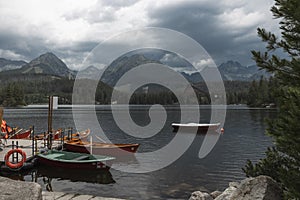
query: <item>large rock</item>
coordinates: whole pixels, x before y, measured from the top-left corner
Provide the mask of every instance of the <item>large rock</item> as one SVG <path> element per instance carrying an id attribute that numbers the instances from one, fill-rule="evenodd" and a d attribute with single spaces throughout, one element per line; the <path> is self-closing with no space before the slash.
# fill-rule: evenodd
<path id="1" fill-rule="evenodd" d="M 42 200 L 42 190 L 40 185 L 36 183 L 29 182 L 17 181 L 2 177 L 0 177 L 0 200 L 14 200 L 18 199 L 35 200 Z"/>
<path id="2" fill-rule="evenodd" d="M 228 200 L 232 199 L 232 195 L 235 190 L 236 192 L 236 190 L 239 185 L 237 182 L 230 182 L 229 185 L 229 187 L 225 189 L 225 191 L 221 194 L 216 197 L 215 200 Z"/>
<path id="3" fill-rule="evenodd" d="M 250 200 L 254 199 L 261 200 L 279 200 L 283 199 L 283 194 L 278 184 L 271 178 L 267 176 L 257 176 L 259 177 L 252 178 L 248 178 L 242 181 L 238 188 L 232 193 L 231 198 L 231 199 L 240 200 Z"/>
<path id="4" fill-rule="evenodd" d="M 254 200 L 252 199 L 259 200 L 279 200 L 283 199 L 283 193 L 281 189 L 277 183 L 271 178 L 267 176 L 260 176 L 253 178 L 248 178 L 241 181 L 241 183 L 233 182 L 229 182 L 229 187 L 225 189 L 225 191 L 221 193 L 217 191 L 213 192 L 209 195 L 209 194 L 198 191 L 193 193 L 189 200 L 207 200 L 211 199 L 220 200 Z"/>
<path id="5" fill-rule="evenodd" d="M 195 191 L 195 193 L 194 191 L 189 199 L 190 200 L 213 200 L 213 198 L 208 193 L 199 191 Z"/>

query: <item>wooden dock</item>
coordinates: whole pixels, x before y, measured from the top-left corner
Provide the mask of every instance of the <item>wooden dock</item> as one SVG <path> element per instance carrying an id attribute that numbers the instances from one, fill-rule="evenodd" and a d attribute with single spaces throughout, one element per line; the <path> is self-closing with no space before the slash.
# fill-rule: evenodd
<path id="1" fill-rule="evenodd" d="M 7 139 L 5 142 L 2 138 L 2 143 L 0 146 L 2 150 L 0 152 L 0 166 L 5 165 L 5 156 L 10 150 L 14 148 L 15 149 L 17 148 L 22 150 L 26 155 L 26 162 L 32 160 L 36 154 L 38 152 L 43 149 L 45 149 L 45 141 L 43 140 L 33 140 L 35 141 L 28 139 Z M 54 148 L 61 144 L 61 141 L 53 141 L 52 147 Z M 21 154 L 20 156 L 19 154 L 19 161 L 22 157 Z"/>

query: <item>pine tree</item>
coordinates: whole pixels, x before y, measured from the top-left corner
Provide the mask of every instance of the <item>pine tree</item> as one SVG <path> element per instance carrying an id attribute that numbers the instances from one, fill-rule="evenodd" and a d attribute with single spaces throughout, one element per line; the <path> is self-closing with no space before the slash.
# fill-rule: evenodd
<path id="1" fill-rule="evenodd" d="M 280 19 L 280 23 L 281 37 L 278 37 L 264 29 L 258 28 L 258 34 L 261 39 L 267 43 L 267 52 L 262 52 L 252 51 L 253 57 L 259 67 L 265 69 L 274 74 L 274 78 L 278 82 L 277 93 L 278 114 L 277 118 L 269 122 L 267 133 L 274 139 L 274 148 L 269 148 L 266 153 L 266 157 L 254 165 L 250 160 L 243 170 L 245 171 L 247 176 L 256 176 L 261 174 L 265 174 L 271 176 L 281 184 L 285 193 L 285 198 L 289 199 L 291 198 L 300 199 L 300 120 L 300 0 L 275 0 L 275 4 L 271 9 L 274 17 Z M 286 55 L 279 57 L 276 53 L 281 51 Z"/>

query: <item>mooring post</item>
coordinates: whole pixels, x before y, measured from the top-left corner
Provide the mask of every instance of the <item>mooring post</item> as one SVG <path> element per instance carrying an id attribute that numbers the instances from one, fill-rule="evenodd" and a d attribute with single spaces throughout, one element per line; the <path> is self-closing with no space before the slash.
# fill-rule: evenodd
<path id="1" fill-rule="evenodd" d="M 35 140 L 35 155 L 36 155 L 38 151 L 37 140 Z"/>
<path id="2" fill-rule="evenodd" d="M 12 149 L 16 148 L 15 147 L 14 145 L 14 141 L 12 141 Z M 12 157 L 12 162 L 15 162 L 15 159 L 13 154 Z"/>
<path id="3" fill-rule="evenodd" d="M 30 129 L 31 133 L 32 143 L 32 156 L 36 155 L 34 153 L 34 127 L 33 125 Z"/>
<path id="4" fill-rule="evenodd" d="M 64 130 L 62 128 L 61 133 L 61 142 L 63 145 L 64 139 Z"/>
<path id="5" fill-rule="evenodd" d="M 46 136 L 46 132 L 42 133 L 44 134 L 43 141 L 44 139 L 44 148 L 46 148 L 47 144 Z"/>
<path id="6" fill-rule="evenodd" d="M 47 148 L 50 149 L 52 148 L 52 125 L 53 109 L 53 96 L 49 96 L 48 112 L 48 141 Z"/>
<path id="7" fill-rule="evenodd" d="M 16 153 L 16 161 L 18 162 L 19 161 L 18 156 L 20 154 Z M 16 141 L 16 149 L 18 149 L 18 141 Z"/>
<path id="8" fill-rule="evenodd" d="M 74 128 L 70 127 L 71 137 L 71 141 L 72 139 L 73 129 Z"/>
<path id="9" fill-rule="evenodd" d="M 71 139 L 70 134 L 70 127 L 68 127 L 68 136 L 67 140 L 70 140 Z"/>

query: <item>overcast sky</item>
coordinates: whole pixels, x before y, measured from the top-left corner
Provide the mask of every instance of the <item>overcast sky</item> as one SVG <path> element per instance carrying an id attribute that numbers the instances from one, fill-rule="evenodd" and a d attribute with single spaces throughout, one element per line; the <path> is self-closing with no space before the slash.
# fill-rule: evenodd
<path id="1" fill-rule="evenodd" d="M 160 27 L 172 29 L 183 33 L 194 39 L 202 45 L 212 57 L 217 64 L 230 60 L 236 60 L 245 65 L 253 64 L 251 57 L 250 50 L 264 48 L 263 44 L 257 36 L 256 31 L 257 27 L 263 27 L 276 33 L 278 24 L 273 18 L 269 8 L 274 4 L 274 0 L 197 0 L 193 1 L 185 0 L 181 1 L 177 0 L 60 0 L 56 1 L 50 0 L 0 0 L 0 57 L 29 61 L 43 53 L 50 51 L 57 55 L 72 69 L 79 68 L 84 58 L 97 44 L 111 36 L 121 32 L 144 27 Z"/>

